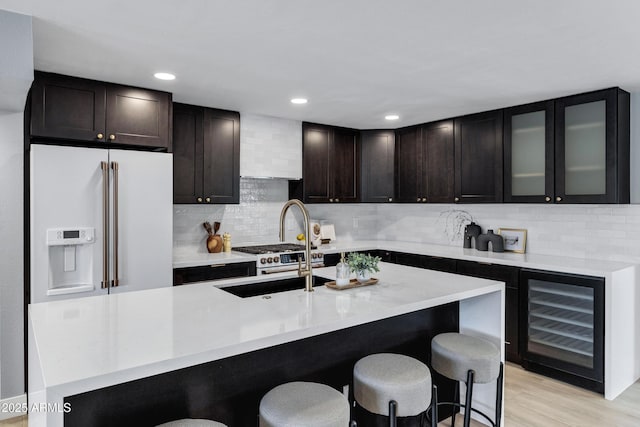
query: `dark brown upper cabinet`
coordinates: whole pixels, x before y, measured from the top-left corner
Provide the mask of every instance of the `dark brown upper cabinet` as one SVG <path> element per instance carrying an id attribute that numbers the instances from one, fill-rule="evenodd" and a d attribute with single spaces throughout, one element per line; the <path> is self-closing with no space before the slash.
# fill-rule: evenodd
<path id="1" fill-rule="evenodd" d="M 604 90 L 560 98 L 555 101 L 555 203 L 629 203 L 630 193 L 630 93 L 617 88 Z"/>
<path id="2" fill-rule="evenodd" d="M 454 128 L 452 120 L 448 120 L 424 125 L 422 130 L 423 146 L 423 189 L 423 193 L 426 197 L 428 202 L 451 203 L 454 199 Z"/>
<path id="3" fill-rule="evenodd" d="M 422 130 L 421 126 L 413 126 L 396 130 L 395 180 L 396 194 L 396 201 L 401 202 L 420 202 L 422 190 Z"/>
<path id="4" fill-rule="evenodd" d="M 361 202 L 387 203 L 394 201 L 394 169 L 395 147 L 395 132 L 392 130 L 372 130 L 361 132 Z"/>
<path id="5" fill-rule="evenodd" d="M 449 120 L 400 129 L 396 131 L 396 155 L 395 180 L 397 200 L 401 202 L 453 202 L 454 192 L 454 149 L 453 122 Z"/>
<path id="6" fill-rule="evenodd" d="M 455 151 L 455 202 L 469 203 L 482 202 L 492 202 L 499 203 L 503 201 L 503 110 L 499 110 L 465 116 L 454 119 Z"/>
<path id="7" fill-rule="evenodd" d="M 525 203 L 530 202 L 541 203 L 553 203 L 554 197 L 554 101 L 545 101 L 504 109 L 504 202 Z"/>
<path id="8" fill-rule="evenodd" d="M 360 170 L 359 147 L 360 143 L 358 131 L 351 129 L 309 123 L 303 122 L 303 198 L 306 203 L 330 203 L 353 202 L 359 201 L 359 182 Z"/>
<path id="9" fill-rule="evenodd" d="M 171 151 L 171 93 L 130 87 L 50 73 L 36 71 L 32 88 L 31 103 L 30 137 L 38 139 L 50 139 L 85 142 L 90 144 L 129 145 Z"/>
<path id="10" fill-rule="evenodd" d="M 174 204 L 239 204 L 239 184 L 240 114 L 236 112 L 175 103 L 173 105 Z"/>

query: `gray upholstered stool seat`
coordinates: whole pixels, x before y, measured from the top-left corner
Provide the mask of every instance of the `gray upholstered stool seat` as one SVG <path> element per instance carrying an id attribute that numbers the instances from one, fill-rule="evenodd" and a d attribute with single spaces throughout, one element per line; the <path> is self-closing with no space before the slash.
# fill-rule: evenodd
<path id="1" fill-rule="evenodd" d="M 215 421 L 203 419 L 181 419 L 161 424 L 155 427 L 227 427 L 226 425 Z"/>
<path id="2" fill-rule="evenodd" d="M 389 416 L 389 401 L 397 401 L 397 416 L 403 417 L 417 415 L 427 410 L 431 404 L 432 388 L 432 382 L 429 368 L 423 363 L 416 359 L 404 355 L 387 353 L 380 353 L 367 356 L 359 360 L 354 367 L 353 391 L 356 402 L 371 413 Z"/>
<path id="3" fill-rule="evenodd" d="M 278 386 L 269 391 L 261 400 L 259 409 L 260 427 L 346 427 L 350 420 L 350 410 L 347 398 L 341 393 L 327 385 L 309 382 L 290 382 Z"/>
<path id="4" fill-rule="evenodd" d="M 475 371 L 474 382 L 479 383 L 488 383 L 497 379 L 500 371 L 501 355 L 500 350 L 492 343 L 483 339 L 457 333 L 442 333 L 433 338 L 431 346 L 432 354 L 431 364 L 433 369 L 448 378 L 460 381 L 466 381 L 469 369 Z"/>

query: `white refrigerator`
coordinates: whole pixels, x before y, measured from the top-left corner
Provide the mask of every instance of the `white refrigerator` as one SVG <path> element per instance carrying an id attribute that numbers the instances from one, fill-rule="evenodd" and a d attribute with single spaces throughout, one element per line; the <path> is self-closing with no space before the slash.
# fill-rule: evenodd
<path id="1" fill-rule="evenodd" d="M 110 149 L 99 149 L 31 144 L 30 152 L 30 303 L 35 303 L 129 291 L 172 286 L 172 154 Z"/>

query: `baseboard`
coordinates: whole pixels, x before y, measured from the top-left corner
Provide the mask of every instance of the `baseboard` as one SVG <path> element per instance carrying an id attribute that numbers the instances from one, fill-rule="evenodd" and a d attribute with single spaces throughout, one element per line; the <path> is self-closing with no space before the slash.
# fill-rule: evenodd
<path id="1" fill-rule="evenodd" d="M 25 394 L 5 399 L 0 399 L 0 420 L 5 420 L 27 414 L 27 398 L 26 394 Z"/>

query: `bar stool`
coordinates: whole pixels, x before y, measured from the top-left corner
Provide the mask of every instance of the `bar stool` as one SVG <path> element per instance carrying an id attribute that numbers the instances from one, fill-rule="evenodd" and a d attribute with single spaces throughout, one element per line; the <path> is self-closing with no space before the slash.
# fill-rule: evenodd
<path id="1" fill-rule="evenodd" d="M 327 385 L 309 382 L 290 382 L 275 387 L 262 397 L 259 407 L 259 427 L 347 427 L 350 421 L 350 410 L 348 400 L 343 394 Z"/>
<path id="2" fill-rule="evenodd" d="M 155 427 L 227 427 L 226 425 L 215 421 L 203 419 L 181 419 L 173 421 L 161 424 Z"/>
<path id="3" fill-rule="evenodd" d="M 431 366 L 437 372 L 450 379 L 465 382 L 467 390 L 464 405 L 454 402 L 442 402 L 438 404 L 449 405 L 465 409 L 464 420 L 464 427 L 469 427 L 471 411 L 478 413 L 495 427 L 500 427 L 502 407 L 503 381 L 503 365 L 500 352 L 497 346 L 487 340 L 458 333 L 442 333 L 433 338 L 431 345 Z M 489 383 L 497 380 L 495 420 L 491 420 L 486 414 L 472 407 L 473 383 Z M 455 426 L 455 411 L 452 416 L 451 427 Z M 459 382 L 454 393 L 458 395 Z"/>
<path id="4" fill-rule="evenodd" d="M 371 413 L 389 417 L 389 425 L 393 427 L 397 426 L 397 418 L 426 414 L 431 407 L 431 427 L 437 427 L 437 388 L 432 383 L 430 370 L 425 364 L 414 358 L 404 355 L 388 353 L 380 353 L 367 356 L 359 360 L 354 366 L 353 391 L 354 398 L 358 405 Z"/>

